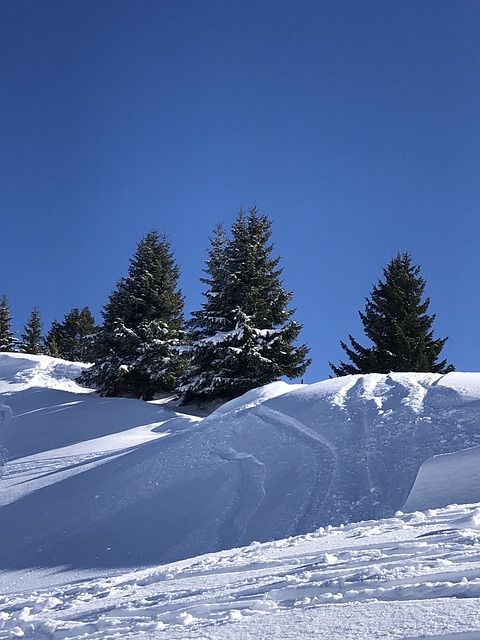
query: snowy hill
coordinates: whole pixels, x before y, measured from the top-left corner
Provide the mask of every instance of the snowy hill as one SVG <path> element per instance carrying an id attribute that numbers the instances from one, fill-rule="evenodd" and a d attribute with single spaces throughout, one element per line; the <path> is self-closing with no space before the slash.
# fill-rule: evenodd
<path id="1" fill-rule="evenodd" d="M 478 511 L 476 506 L 391 518 L 396 512 L 421 510 L 480 500 L 480 374 L 405 374 L 353 376 L 307 385 L 272 384 L 244 395 L 203 418 L 179 413 L 166 403 L 100 398 L 74 382 L 83 365 L 19 354 L 0 354 L 0 443 L 10 451 L 0 484 L 0 588 L 5 594 L 69 581 L 71 590 L 58 588 L 35 596 L 5 596 L 3 604 L 7 617 L 0 613 L 0 638 L 13 637 L 33 625 L 33 637 L 73 638 L 87 632 L 101 639 L 103 628 L 118 627 L 118 637 L 127 633 L 125 620 L 140 632 L 130 620 L 147 618 L 145 633 L 152 637 L 166 625 L 243 619 L 252 612 L 274 611 L 309 609 L 325 602 L 359 603 L 372 598 L 383 601 L 451 596 L 478 597 L 477 568 L 469 548 L 478 555 Z M 104 621 L 96 626 L 82 625 L 73 633 L 48 631 L 46 619 L 68 620 L 54 611 L 71 607 Z M 78 604 L 89 590 L 72 588 L 71 580 L 97 577 L 91 592 L 92 607 Z M 166 582 L 181 577 L 182 593 L 198 593 L 198 607 L 186 594 L 173 606 L 176 597 Z M 114 578 L 104 577 L 133 568 L 178 562 L 174 565 Z M 254 543 L 252 548 L 191 560 L 197 556 Z M 114 593 L 105 609 L 94 603 L 96 593 Z M 445 572 L 436 567 L 451 562 L 458 550 L 459 566 Z M 425 575 L 430 573 L 441 587 L 425 587 Z M 379 521 L 334 528 L 330 526 L 374 519 Z M 138 602 L 125 604 L 134 589 Z M 18 602 L 32 611 L 21 615 Z M 398 540 L 408 540 L 397 554 Z"/>
<path id="2" fill-rule="evenodd" d="M 33 566 L 116 567 L 168 562 L 213 551 L 311 532 L 318 527 L 393 515 L 408 499 L 415 507 L 444 506 L 455 497 L 455 483 L 449 482 L 448 502 L 419 503 L 418 491 L 412 489 L 420 466 L 434 456 L 480 446 L 480 374 L 406 374 L 351 376 L 303 386 L 275 383 L 228 403 L 204 419 L 176 413 L 162 404 L 96 397 L 73 381 L 80 367 L 59 360 L 19 355 L 0 355 L 0 373 L 4 420 L 0 426 L 0 442 L 10 451 L 0 491 L 0 519 L 9 526 L 0 528 L 0 567 L 13 569 Z"/>

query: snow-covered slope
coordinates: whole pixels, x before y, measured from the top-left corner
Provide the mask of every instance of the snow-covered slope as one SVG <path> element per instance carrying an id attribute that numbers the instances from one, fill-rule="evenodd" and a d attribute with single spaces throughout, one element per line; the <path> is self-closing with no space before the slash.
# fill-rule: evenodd
<path id="1" fill-rule="evenodd" d="M 402 507 L 411 493 L 420 465 L 435 455 L 460 451 L 480 445 L 480 374 L 405 374 L 353 376 L 303 386 L 276 383 L 247 394 L 202 419 L 176 413 L 164 405 L 133 400 L 99 398 L 74 383 L 79 366 L 49 358 L 5 354 L 0 356 L 1 412 L 0 441 L 11 453 L 0 484 L 0 568 L 15 570 L 33 566 L 86 568 L 135 566 L 174 561 L 203 553 L 310 532 L 321 526 L 389 516 Z M 453 480 L 449 497 L 462 502 L 461 485 L 456 495 Z"/>
<path id="2" fill-rule="evenodd" d="M 26 590 L 34 572 L 11 576 L 12 583 L 0 599 L 0 640 L 22 637 L 43 640 L 81 639 L 98 640 L 126 639 L 237 640 L 270 638 L 274 640 L 376 640 L 381 639 L 478 640 L 480 635 L 480 504 L 420 513 L 400 514 L 390 519 L 348 525 L 338 528 L 328 527 L 306 535 L 193 558 L 172 564 L 83 581 L 65 582 L 68 575 L 60 572 L 49 579 L 61 584 L 38 590 Z"/>
<path id="3" fill-rule="evenodd" d="M 409 374 L 354 376 L 304 386 L 274 383 L 226 404 L 204 419 L 176 412 L 169 404 L 100 398 L 74 382 L 82 366 L 44 357 L 0 353 L 0 442 L 10 450 L 0 483 L 0 594 L 0 638 L 30 637 L 38 640 L 76 638 L 276 638 L 369 639 L 384 638 L 463 640 L 480 639 L 480 504 L 432 509 L 447 504 L 480 501 L 479 459 L 480 445 L 480 374 Z"/>

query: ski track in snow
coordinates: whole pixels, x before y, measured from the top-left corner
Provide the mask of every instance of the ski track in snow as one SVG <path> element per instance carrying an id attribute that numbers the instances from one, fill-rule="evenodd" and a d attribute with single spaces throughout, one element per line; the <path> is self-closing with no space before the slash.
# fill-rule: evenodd
<path id="1" fill-rule="evenodd" d="M 382 605 L 391 616 L 404 602 L 423 601 L 422 616 L 436 605 L 437 599 L 453 600 L 456 620 L 452 633 L 464 625 L 468 634 L 474 633 L 475 618 L 461 620 L 471 598 L 480 604 L 480 505 L 450 507 L 425 513 L 399 514 L 395 518 L 323 529 L 311 534 L 190 559 L 169 565 L 83 582 L 74 582 L 29 593 L 10 594 L 0 597 L 0 639 L 19 637 L 55 640 L 89 638 L 96 640 L 107 638 L 156 638 L 255 637 L 256 621 L 268 614 L 271 627 L 275 628 L 276 617 L 288 611 L 313 615 L 334 617 L 336 622 L 330 631 L 324 625 L 322 638 L 387 637 L 383 635 L 336 635 L 352 605 L 360 603 Z M 408 624 L 389 631 L 388 638 L 407 638 Z M 455 638 L 455 634 L 442 634 L 442 638 Z M 416 628 L 423 622 L 415 619 Z"/>
<path id="2" fill-rule="evenodd" d="M 320 444 L 323 448 L 327 448 L 331 455 L 333 460 L 333 468 L 330 481 L 327 489 L 322 496 L 322 504 L 325 505 L 330 498 L 334 489 L 339 473 L 338 453 L 336 448 L 329 439 L 322 434 L 316 432 L 298 420 L 278 410 L 273 409 L 263 404 L 256 406 L 255 414 L 263 420 L 268 422 L 278 429 L 285 430 L 316 445 Z M 316 481 L 310 492 L 310 498 L 306 503 L 303 510 L 303 515 L 298 516 L 297 531 L 303 531 L 302 520 L 311 512 L 315 500 L 318 496 L 318 476 Z"/>
<path id="3" fill-rule="evenodd" d="M 331 402 L 332 404 L 337 406 L 342 409 L 345 409 L 346 405 L 346 400 L 348 396 L 349 391 L 355 386 L 356 382 L 356 376 L 349 376 L 350 380 L 345 383 L 341 388 L 332 395 Z"/>
<path id="4" fill-rule="evenodd" d="M 223 532 L 225 540 L 242 540 L 248 525 L 249 521 L 259 508 L 265 496 L 265 486 L 266 466 L 253 455 L 237 451 L 230 447 L 216 453 L 220 459 L 227 461 L 233 461 L 237 463 L 239 467 L 241 476 L 241 483 L 238 492 L 238 503 L 230 515 L 230 523 L 227 527 L 229 533 Z"/>
<path id="5" fill-rule="evenodd" d="M 255 410 L 255 414 L 273 423 L 275 427 L 285 429 L 285 425 L 310 440 L 321 444 L 329 449 L 335 461 L 338 459 L 336 447 L 323 435 L 314 431 L 294 418 L 285 414 L 285 413 L 273 409 L 264 405 L 259 405 Z"/>

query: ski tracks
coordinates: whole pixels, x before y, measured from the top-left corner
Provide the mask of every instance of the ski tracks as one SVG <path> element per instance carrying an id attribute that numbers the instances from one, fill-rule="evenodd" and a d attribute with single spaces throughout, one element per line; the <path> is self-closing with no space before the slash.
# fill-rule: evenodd
<path id="1" fill-rule="evenodd" d="M 106 640 L 110 638 L 180 638 L 229 637 L 225 625 L 256 617 L 277 612 L 317 608 L 326 616 L 336 603 L 389 602 L 397 609 L 405 601 L 413 602 L 443 600 L 442 606 L 456 611 L 470 600 L 480 598 L 480 564 L 478 531 L 467 528 L 476 522 L 478 506 L 451 507 L 428 514 L 414 513 L 374 522 L 364 522 L 289 540 L 286 549 L 284 540 L 249 547 L 116 576 L 72 583 L 39 591 L 0 596 L 0 640 L 23 637 L 39 640 L 80 640 L 87 637 L 92 640 Z M 333 614 L 340 624 L 343 612 L 352 616 L 352 610 L 341 608 Z M 434 627 L 427 622 L 414 637 L 427 637 L 423 630 Z M 325 638 L 346 637 L 338 632 L 322 633 Z M 474 601 L 464 615 L 475 615 Z M 464 637 L 479 637 L 467 635 L 474 624 L 471 620 Z M 239 627 L 238 637 L 248 633 Z M 278 630 L 272 616 L 270 626 Z M 373 633 L 361 637 L 380 637 Z M 253 633 L 247 637 L 261 637 Z"/>
<path id="2" fill-rule="evenodd" d="M 320 503 L 325 505 L 333 492 L 339 473 L 339 458 L 337 449 L 333 443 L 325 436 L 315 431 L 295 418 L 284 413 L 261 404 L 255 410 L 255 414 L 261 419 L 271 424 L 275 427 L 288 431 L 310 443 L 319 444 L 323 447 L 328 449 L 332 456 L 333 466 L 331 477 L 328 487 Z M 304 518 L 309 515 L 311 503 L 315 501 L 320 491 L 318 474 L 317 472 L 316 484 L 312 488 L 310 499 L 307 503 L 304 514 Z M 299 520 L 299 529 L 303 529 L 301 523 L 302 517 Z"/>
<path id="3" fill-rule="evenodd" d="M 338 461 L 337 448 L 323 435 L 318 433 L 296 419 L 282 412 L 270 408 L 262 404 L 255 409 L 255 414 L 260 417 L 274 424 L 274 426 L 282 428 L 286 425 L 306 438 L 313 441 L 321 444 L 328 448 L 332 454 L 333 458 L 336 462 Z"/>
<path id="4" fill-rule="evenodd" d="M 231 514 L 230 524 L 226 526 L 222 536 L 228 540 L 228 545 L 233 539 L 237 545 L 241 544 L 249 523 L 251 519 L 263 502 L 265 495 L 265 488 L 266 468 L 265 464 L 252 455 L 247 453 L 237 451 L 231 447 L 227 447 L 221 451 L 216 452 L 221 459 L 230 462 L 232 461 L 238 464 L 240 475 L 240 486 L 238 492 L 238 503 L 233 514 Z"/>
<path id="5" fill-rule="evenodd" d="M 231 525 L 224 530 L 224 537 L 230 541 L 234 540 L 234 546 L 245 542 L 243 538 L 253 517 L 261 507 L 266 495 L 265 484 L 268 470 L 266 464 L 251 454 L 237 450 L 229 446 L 215 452 L 217 456 L 226 461 L 237 463 L 240 476 L 240 484 L 238 492 L 238 501 L 230 518 Z M 323 435 L 318 433 L 298 420 L 284 413 L 261 404 L 254 409 L 253 413 L 256 418 L 280 430 L 286 431 L 314 446 L 321 445 L 322 449 L 327 449 L 331 455 L 333 467 L 330 480 L 326 491 L 320 489 L 320 475 L 318 471 L 313 485 L 310 491 L 310 498 L 306 501 L 303 515 L 299 516 L 295 530 L 304 532 L 305 527 L 301 522 L 317 511 L 314 507 L 317 503 L 326 504 L 335 487 L 336 480 L 339 475 L 339 458 L 336 447 Z"/>

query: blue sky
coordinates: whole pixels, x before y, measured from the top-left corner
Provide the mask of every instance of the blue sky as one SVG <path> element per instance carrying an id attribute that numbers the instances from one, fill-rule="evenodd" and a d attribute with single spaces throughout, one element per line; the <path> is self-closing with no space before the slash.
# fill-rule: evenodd
<path id="1" fill-rule="evenodd" d="M 294 291 L 295 318 L 304 324 L 302 339 L 308 343 L 314 360 L 305 381 L 328 377 L 328 359 L 337 362 L 343 356 L 338 342 L 351 332 L 361 343 L 363 336 L 357 313 L 383 268 L 397 251 L 410 251 L 426 280 L 438 337 L 450 336 L 444 353 L 460 370 L 478 370 L 479 267 L 480 135 L 480 3 L 475 0 L 253 0 L 21 0 L 2 0 L 0 7 L 0 214 L 1 218 L 0 291 L 7 295 L 18 330 L 37 303 L 47 328 L 54 318 L 60 319 L 73 307 L 89 306 L 97 316 L 119 277 L 125 274 L 138 240 L 154 226 L 168 234 L 181 269 L 187 314 L 202 303 L 200 278 L 210 233 L 219 219 L 230 225 L 240 207 L 256 206 L 272 218 L 275 253 L 281 255 L 286 289 Z"/>

